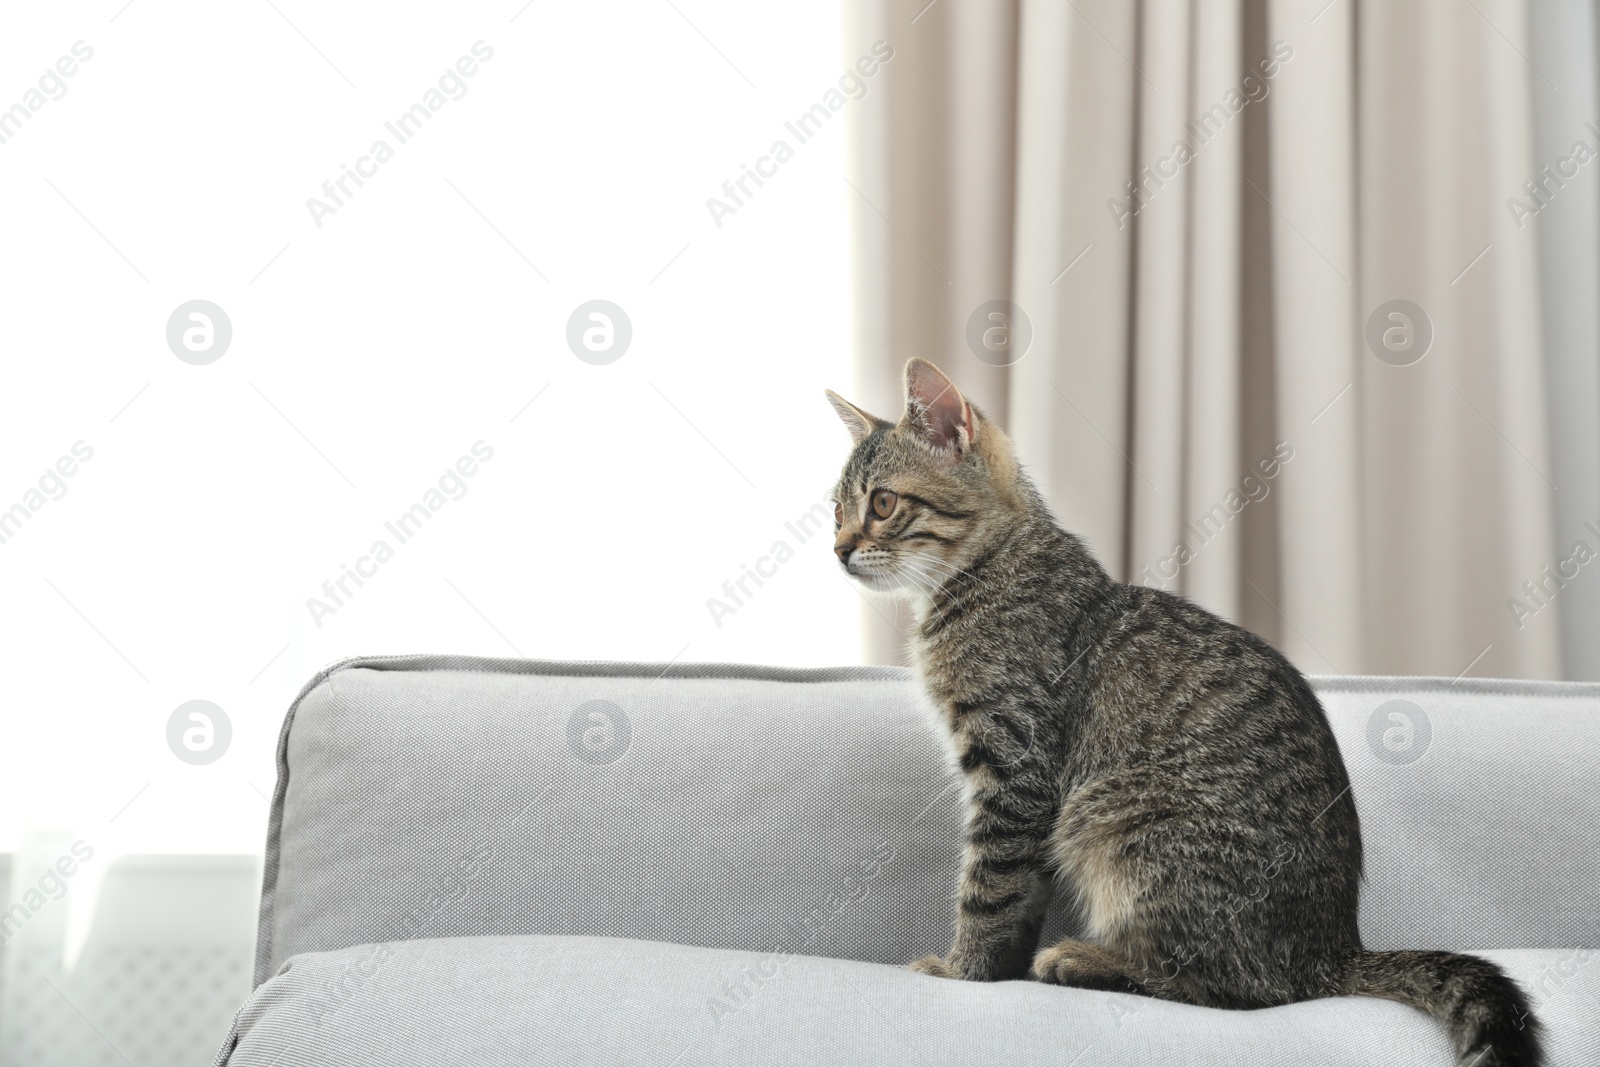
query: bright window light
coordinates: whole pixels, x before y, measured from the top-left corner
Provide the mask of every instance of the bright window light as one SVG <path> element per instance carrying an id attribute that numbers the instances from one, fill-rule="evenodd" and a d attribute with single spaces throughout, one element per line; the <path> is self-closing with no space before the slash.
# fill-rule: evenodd
<path id="1" fill-rule="evenodd" d="M 15 10 L 0 45 L 0 68 L 43 71 L 81 39 L 94 54 L 0 151 L 0 187 L 10 205 L 0 277 L 7 295 L 8 387 L 0 396 L 0 509 L 44 498 L 0 546 L 0 632 L 10 668 L 0 772 L 0 851 L 85 837 L 98 853 L 260 850 L 281 717 L 303 683 L 324 664 L 351 655 L 439 651 L 513 657 L 826 665 L 859 662 L 859 600 L 832 560 L 829 492 L 849 442 L 821 391 L 850 388 L 847 130 L 856 101 L 826 104 L 858 50 L 844 49 L 838 7 L 654 1 L 628 4 L 449 5 L 382 20 L 332 8 L 135 5 L 112 22 L 55 6 Z M 191 766 L 169 748 L 169 719 L 192 700 L 210 701 L 228 717 L 229 750 L 214 764 Z M 622 309 L 573 327 L 587 361 L 568 346 L 569 318 L 592 300 Z M 179 356 L 217 344 L 218 317 L 227 316 L 228 348 L 209 364 Z M 627 349 L 607 363 L 583 345 L 612 346 L 626 329 Z M 71 477 L 50 478 L 60 458 L 76 456 Z"/>

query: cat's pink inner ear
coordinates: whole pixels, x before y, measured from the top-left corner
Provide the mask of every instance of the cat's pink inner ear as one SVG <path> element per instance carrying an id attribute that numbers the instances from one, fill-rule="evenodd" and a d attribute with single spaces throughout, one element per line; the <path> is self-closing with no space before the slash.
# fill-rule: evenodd
<path id="1" fill-rule="evenodd" d="M 925 439 L 938 450 L 960 455 L 970 446 L 976 431 L 970 405 L 946 375 L 928 361 L 914 358 L 906 364 L 907 412 L 913 423 Z"/>

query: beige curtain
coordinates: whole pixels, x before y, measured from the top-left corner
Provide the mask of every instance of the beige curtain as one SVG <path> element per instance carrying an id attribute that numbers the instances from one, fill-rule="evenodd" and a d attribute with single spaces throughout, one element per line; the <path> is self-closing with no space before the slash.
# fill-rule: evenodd
<path id="1" fill-rule="evenodd" d="M 1573 117 L 1595 114 L 1593 26 L 1587 14 L 1533 17 L 1521 4 L 1256 0 L 878 1 L 851 7 L 853 38 L 890 41 L 896 56 L 856 117 L 852 191 L 856 211 L 860 403 L 885 417 L 899 412 L 898 368 L 912 354 L 932 358 L 1009 431 L 1056 512 L 1120 578 L 1176 590 L 1264 635 L 1308 672 L 1595 678 L 1600 651 L 1562 633 L 1600 637 L 1600 565 L 1563 564 L 1600 510 L 1600 467 L 1565 455 L 1593 446 L 1600 410 L 1593 318 L 1553 317 L 1595 273 L 1595 163 L 1540 202 L 1524 186 L 1577 139 L 1600 145 Z M 983 352 L 969 343 L 969 317 L 990 300 L 1011 301 L 1032 330 L 1026 351 Z M 906 620 L 880 603 L 866 607 L 869 658 L 899 663 Z M 1570 83 L 1563 89 L 1528 57 L 1538 44 Z M 1559 227 L 1571 246 L 1554 266 L 1540 242 Z M 1547 352 L 1543 336 L 1552 325 L 1570 335 Z M 1541 213 L 1520 219 L 1507 200 L 1520 198 Z"/>

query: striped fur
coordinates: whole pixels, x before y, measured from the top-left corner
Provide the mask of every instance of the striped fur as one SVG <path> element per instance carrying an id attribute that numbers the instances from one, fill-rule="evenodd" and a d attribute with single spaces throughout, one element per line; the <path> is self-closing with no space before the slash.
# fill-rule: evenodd
<path id="1" fill-rule="evenodd" d="M 1073 535 L 1060 528 L 1018 464 L 1009 439 L 929 363 L 907 363 L 907 412 L 893 424 L 828 395 L 856 442 L 835 490 L 838 524 L 835 550 L 848 574 L 871 590 L 909 599 L 917 615 L 911 655 L 966 780 L 966 838 L 952 950 L 912 965 L 928 974 L 983 981 L 1019 978 L 1131 992 L 1204 1006 L 1245 1009 L 1347 993 L 1383 997 L 1414 1005 L 1447 1023 L 1463 1067 L 1538 1064 L 1537 1028 L 1521 990 L 1492 964 L 1471 956 L 1434 952 L 1365 952 L 1356 926 L 1362 843 L 1348 777 L 1324 712 L 1303 676 L 1268 643 L 1177 596 L 1113 580 Z M 1058 892 L 1076 911 L 1080 936 L 1039 950 L 1043 912 Z"/>

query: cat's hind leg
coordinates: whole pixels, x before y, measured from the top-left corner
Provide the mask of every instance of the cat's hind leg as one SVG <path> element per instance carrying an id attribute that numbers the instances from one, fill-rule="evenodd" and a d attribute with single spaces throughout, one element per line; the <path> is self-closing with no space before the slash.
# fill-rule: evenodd
<path id="1" fill-rule="evenodd" d="M 1033 961 L 1032 970 L 1033 977 L 1042 982 L 1088 989 L 1149 995 L 1156 995 L 1140 980 L 1137 966 L 1106 946 L 1073 938 L 1068 938 L 1038 952 Z"/>

